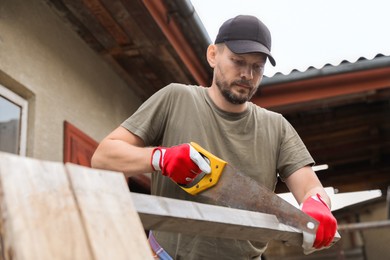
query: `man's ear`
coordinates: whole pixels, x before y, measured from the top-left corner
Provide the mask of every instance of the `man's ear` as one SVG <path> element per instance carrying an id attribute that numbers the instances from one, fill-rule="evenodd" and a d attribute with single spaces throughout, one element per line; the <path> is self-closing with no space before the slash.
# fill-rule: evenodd
<path id="1" fill-rule="evenodd" d="M 207 51 L 207 60 L 211 68 L 214 68 L 216 64 L 217 47 L 216 45 L 212 44 L 208 46 Z"/>

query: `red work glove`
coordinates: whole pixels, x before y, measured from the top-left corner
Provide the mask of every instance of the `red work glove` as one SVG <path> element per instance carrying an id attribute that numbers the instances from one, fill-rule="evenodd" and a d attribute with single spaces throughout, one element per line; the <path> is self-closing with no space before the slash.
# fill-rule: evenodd
<path id="1" fill-rule="evenodd" d="M 180 144 L 182 145 L 174 146 L 169 148 L 163 147 L 158 147 L 154 149 L 152 153 L 151 163 L 153 170 L 160 170 L 163 175 L 167 176 L 177 183 L 184 185 L 189 183 L 199 174 L 203 172 L 206 173 L 210 173 L 211 171 L 210 165 L 208 163 L 199 152 L 194 149 L 190 144 Z"/>
<path id="2" fill-rule="evenodd" d="M 319 194 L 314 195 L 316 196 L 312 196 L 303 202 L 302 207 L 302 211 L 309 215 L 318 221 L 319 225 L 314 242 L 312 245 L 315 249 L 320 249 L 324 247 L 328 247 L 333 240 L 337 230 L 337 221 L 331 212 L 327 205 L 323 200 Z"/>

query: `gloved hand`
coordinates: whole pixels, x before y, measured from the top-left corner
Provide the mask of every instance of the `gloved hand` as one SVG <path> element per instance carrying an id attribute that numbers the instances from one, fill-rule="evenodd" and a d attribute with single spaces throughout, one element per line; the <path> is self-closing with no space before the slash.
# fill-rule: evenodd
<path id="1" fill-rule="evenodd" d="M 327 205 L 323 200 L 319 194 L 314 195 L 316 196 L 312 196 L 303 202 L 302 207 L 302 211 L 315 219 L 319 222 L 319 226 L 316 235 L 315 240 L 310 238 L 304 234 L 304 245 L 305 253 L 310 253 L 321 248 L 328 247 L 333 240 L 337 230 L 337 221 L 331 212 Z M 307 241 L 311 239 L 313 241 Z"/>
<path id="2" fill-rule="evenodd" d="M 163 175 L 167 176 L 177 183 L 184 185 L 189 183 L 199 174 L 203 172 L 206 173 L 211 173 L 211 168 L 209 164 L 201 154 L 197 151 L 191 145 L 186 143 L 168 148 L 164 147 L 158 147 L 154 149 L 152 153 L 151 163 L 153 170 L 160 170 Z"/>

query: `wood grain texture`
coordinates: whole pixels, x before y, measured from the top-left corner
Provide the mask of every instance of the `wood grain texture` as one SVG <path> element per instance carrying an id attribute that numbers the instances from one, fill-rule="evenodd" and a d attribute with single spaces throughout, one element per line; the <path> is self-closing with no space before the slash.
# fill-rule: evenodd
<path id="1" fill-rule="evenodd" d="M 8 259 L 93 259 L 79 215 L 77 206 L 62 164 L 50 162 L 45 162 L 4 153 L 0 153 L 0 178 L 2 239 L 4 244 L 3 249 L 3 258 Z"/>
<path id="2" fill-rule="evenodd" d="M 302 232 L 292 227 L 280 223 L 274 215 L 265 214 L 261 213 L 199 203 L 160 197 L 148 195 L 131 193 L 136 208 L 144 226 L 146 229 L 168 231 L 189 234 L 194 234 L 224 238 L 230 238 L 266 242 L 270 240 L 277 240 L 285 242 L 291 245 L 302 246 Z"/>
<path id="3" fill-rule="evenodd" d="M 0 221 L 2 246 L 1 251 L 2 259 L 116 259 L 153 259 L 144 229 L 157 230 L 189 234 L 265 242 L 275 240 L 300 247 L 302 243 L 302 231 L 280 223 L 274 215 L 225 207 L 135 193 L 130 192 L 123 173 L 93 169 L 69 163 L 65 164 L 53 162 L 41 161 L 0 152 Z"/>
<path id="4" fill-rule="evenodd" d="M 92 169 L 72 164 L 66 164 L 65 167 L 69 175 L 72 188 L 75 194 L 76 200 L 80 208 L 81 217 L 90 240 L 91 246 L 95 259 L 152 259 L 152 255 L 139 217 L 135 209 L 123 174 L 115 172 Z"/>
<path id="5" fill-rule="evenodd" d="M 0 152 L 0 222 L 2 247 L 0 247 L 2 259 L 72 259 L 86 260 L 91 259 L 153 259 L 142 225 L 132 202 L 125 178 L 122 173 L 95 170 L 82 166 L 37 160 Z"/>

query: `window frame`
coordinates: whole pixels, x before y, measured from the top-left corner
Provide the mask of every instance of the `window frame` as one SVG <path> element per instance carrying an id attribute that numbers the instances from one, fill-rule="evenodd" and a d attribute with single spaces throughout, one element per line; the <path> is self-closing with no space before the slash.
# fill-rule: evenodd
<path id="1" fill-rule="evenodd" d="M 6 99 L 15 104 L 21 108 L 20 122 L 19 143 L 18 155 L 25 156 L 26 156 L 27 140 L 27 133 L 28 105 L 28 101 L 7 88 L 1 84 L 0 85 L 0 95 L 4 97 Z"/>

